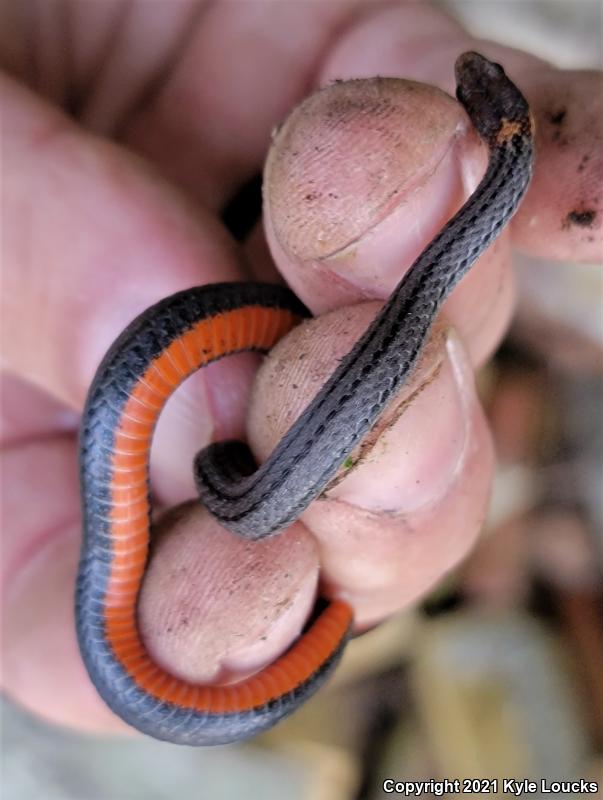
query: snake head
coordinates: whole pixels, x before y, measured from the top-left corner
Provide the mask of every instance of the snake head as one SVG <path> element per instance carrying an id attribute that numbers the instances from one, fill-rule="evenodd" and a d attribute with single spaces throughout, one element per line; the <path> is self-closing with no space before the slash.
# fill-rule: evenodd
<path id="1" fill-rule="evenodd" d="M 455 70 L 457 85 L 456 94 L 459 101 L 464 107 L 481 137 L 489 144 L 502 144 L 510 140 L 516 135 L 531 136 L 531 120 L 528 103 L 516 86 L 508 79 L 502 66 L 473 51 L 462 53 L 456 61 Z"/>

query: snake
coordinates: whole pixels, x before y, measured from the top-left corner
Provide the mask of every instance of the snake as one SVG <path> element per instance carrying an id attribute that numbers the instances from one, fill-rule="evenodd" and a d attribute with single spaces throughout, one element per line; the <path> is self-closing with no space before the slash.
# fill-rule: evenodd
<path id="1" fill-rule="evenodd" d="M 319 598 L 309 622 L 287 651 L 257 673 L 229 685 L 201 685 L 172 675 L 150 656 L 138 628 L 137 605 L 151 543 L 150 450 L 157 420 L 170 395 L 191 373 L 227 355 L 249 350 L 264 353 L 310 313 L 286 286 L 236 281 L 190 288 L 162 300 L 139 315 L 113 343 L 98 368 L 88 393 L 80 428 L 80 474 L 83 528 L 82 546 L 76 586 L 76 628 L 81 655 L 91 679 L 106 704 L 129 725 L 160 740 L 189 745 L 218 745 L 246 739 L 270 728 L 311 697 L 333 671 L 353 631 L 353 609 L 339 598 Z M 412 264 L 370 325 L 259 468 L 246 444 L 233 441 L 212 443 L 195 457 L 193 469 L 200 500 L 221 525 L 247 540 L 259 540 L 287 528 L 324 489 L 413 372 L 434 321 L 446 297 L 513 216 L 529 184 L 534 160 L 533 124 L 528 103 L 501 66 L 474 52 L 465 52 L 455 61 L 456 95 L 488 151 L 488 165 L 476 189 Z"/>

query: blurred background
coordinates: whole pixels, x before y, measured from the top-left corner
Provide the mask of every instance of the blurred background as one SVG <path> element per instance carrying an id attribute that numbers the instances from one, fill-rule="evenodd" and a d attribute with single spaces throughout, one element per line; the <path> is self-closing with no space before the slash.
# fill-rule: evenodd
<path id="1" fill-rule="evenodd" d="M 603 278 L 600 265 L 555 264 L 517 258 L 521 300 L 513 328 L 496 357 L 477 377 L 494 434 L 499 460 L 491 511 L 482 540 L 469 559 L 422 606 L 400 615 L 352 642 L 334 681 L 294 717 L 251 744 L 196 750 L 141 739 L 115 740 L 87 737 L 45 725 L 5 701 L 2 712 L 2 781 L 5 797 L 17 800 L 161 800 L 168 798 L 227 800 L 243 795 L 251 800 L 287 797 L 293 800 L 369 800 L 383 796 L 383 780 L 520 777 L 603 780 L 603 425 Z M 451 0 L 445 4 L 473 33 L 526 49 L 563 67 L 602 67 L 602 4 L 587 0 L 531 1 Z"/>

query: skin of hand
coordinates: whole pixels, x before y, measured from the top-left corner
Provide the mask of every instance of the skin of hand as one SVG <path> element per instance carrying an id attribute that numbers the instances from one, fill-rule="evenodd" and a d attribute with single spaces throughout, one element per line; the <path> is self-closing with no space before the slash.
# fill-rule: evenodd
<path id="1" fill-rule="evenodd" d="M 312 90 L 338 79 L 401 76 L 452 91 L 454 58 L 468 48 L 500 61 L 531 102 L 537 125 L 538 163 L 531 189 L 516 218 L 448 300 L 416 373 L 369 437 L 353 467 L 283 535 L 252 545 L 225 532 L 194 502 L 161 517 L 140 603 L 140 623 L 148 648 L 166 668 L 190 680 L 213 681 L 240 677 L 273 660 L 296 637 L 313 605 L 320 573 L 322 590 L 353 602 L 359 630 L 416 601 L 464 557 L 480 532 L 494 464 L 490 438 L 474 388 L 473 371 L 499 343 L 514 307 L 510 244 L 541 257 L 592 260 L 601 252 L 601 95 L 595 73 L 560 71 L 527 54 L 470 37 L 455 21 L 427 4 L 352 2 L 154 3 L 152 14 L 143 2 L 4 4 L 0 46 L 5 72 L 1 80 L 5 153 L 3 329 L 3 687 L 11 697 L 47 719 L 89 730 L 108 731 L 124 727 L 97 697 L 78 655 L 74 629 L 73 589 L 80 539 L 77 440 L 78 416 L 96 366 L 116 335 L 144 308 L 179 289 L 215 281 L 275 278 L 275 267 L 319 318 L 300 326 L 269 355 L 252 387 L 259 360 L 247 354 L 219 362 L 191 378 L 177 393 L 159 424 L 152 458 L 153 492 L 164 508 L 192 497 L 192 455 L 212 439 L 247 435 L 258 457 L 264 458 L 360 334 L 413 259 L 478 183 L 487 155 L 459 105 L 437 89 L 392 80 L 338 83 L 309 98 L 274 135 L 264 174 L 264 220 L 239 247 L 220 222 L 220 212 L 246 181 L 261 169 L 272 129 Z"/>

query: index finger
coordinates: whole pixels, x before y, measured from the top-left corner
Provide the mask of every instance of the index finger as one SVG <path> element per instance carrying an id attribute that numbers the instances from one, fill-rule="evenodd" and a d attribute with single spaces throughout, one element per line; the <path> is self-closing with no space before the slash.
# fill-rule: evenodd
<path id="1" fill-rule="evenodd" d="M 260 169 L 270 131 L 312 87 L 351 77 L 396 76 L 428 82 L 451 92 L 453 85 L 450 65 L 461 51 L 473 48 L 502 63 L 529 99 L 536 119 L 539 160 L 531 192 L 514 224 L 515 244 L 538 255 L 583 260 L 598 258 L 601 248 L 601 196 L 596 190 L 603 176 L 600 122 L 603 102 L 599 76 L 593 72 L 565 72 L 527 53 L 471 38 L 457 21 L 427 4 L 410 3 L 394 5 L 344 1 L 325 3 L 215 3 L 198 20 L 180 60 L 153 100 L 131 115 L 124 130 L 126 141 L 157 162 L 167 174 L 213 207 L 221 207 L 245 180 Z M 244 63 L 253 63 L 253 70 L 241 68 Z"/>

